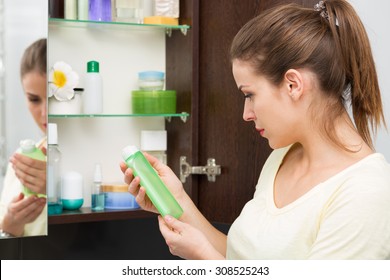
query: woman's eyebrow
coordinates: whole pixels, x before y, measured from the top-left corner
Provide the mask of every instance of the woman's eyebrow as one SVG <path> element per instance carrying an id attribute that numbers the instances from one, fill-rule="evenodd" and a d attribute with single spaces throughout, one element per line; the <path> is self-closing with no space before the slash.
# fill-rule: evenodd
<path id="1" fill-rule="evenodd" d="M 249 86 L 247 85 L 240 85 L 238 88 L 239 91 L 242 91 L 242 88 Z"/>

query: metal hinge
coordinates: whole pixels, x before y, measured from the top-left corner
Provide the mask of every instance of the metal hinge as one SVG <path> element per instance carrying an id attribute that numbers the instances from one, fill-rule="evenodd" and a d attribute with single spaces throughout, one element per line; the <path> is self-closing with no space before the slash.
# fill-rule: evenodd
<path id="1" fill-rule="evenodd" d="M 186 156 L 181 156 L 180 159 L 180 179 L 182 183 L 186 183 L 186 179 L 190 174 L 194 174 L 207 175 L 208 179 L 208 181 L 213 182 L 217 181 L 216 180 L 216 176 L 221 174 L 221 167 L 220 165 L 216 165 L 216 162 L 214 158 L 209 158 L 207 161 L 207 165 L 205 166 L 191 166 L 186 160 Z"/>

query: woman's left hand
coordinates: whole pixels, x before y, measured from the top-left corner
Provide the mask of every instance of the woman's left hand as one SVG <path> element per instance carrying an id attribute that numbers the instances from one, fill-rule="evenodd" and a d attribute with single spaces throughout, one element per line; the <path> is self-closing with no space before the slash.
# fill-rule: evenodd
<path id="1" fill-rule="evenodd" d="M 225 259 L 212 245 L 201 231 L 190 225 L 180 221 L 168 215 L 163 218 L 158 216 L 160 230 L 172 254 L 185 259 Z"/>
<path id="2" fill-rule="evenodd" d="M 15 172 L 16 177 L 19 179 L 22 184 L 33 192 L 40 194 L 46 194 L 46 161 L 36 160 L 18 153 L 16 153 L 11 157 L 10 161 Z"/>
<path id="3" fill-rule="evenodd" d="M 46 204 L 46 198 L 39 198 L 33 195 L 25 198 L 22 192 L 17 197 L 13 198 L 8 207 L 7 211 L 3 218 L 2 224 L 1 225 L 3 230 L 12 235 L 18 237 L 23 235 L 25 225 L 32 222 L 36 220 L 37 218 L 42 212 Z"/>

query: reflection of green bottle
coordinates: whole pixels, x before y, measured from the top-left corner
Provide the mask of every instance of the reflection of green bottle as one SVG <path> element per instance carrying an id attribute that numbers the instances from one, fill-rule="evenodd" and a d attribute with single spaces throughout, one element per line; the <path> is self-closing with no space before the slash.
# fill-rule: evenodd
<path id="1" fill-rule="evenodd" d="M 37 160 L 46 161 L 46 157 L 44 153 L 38 148 L 37 149 L 36 145 L 34 141 L 30 139 L 28 139 L 20 141 L 20 146 L 21 154 Z M 36 195 L 39 197 L 46 197 L 46 195 L 44 194 L 37 194 L 29 189 L 27 187 L 23 186 L 23 193 L 25 196 Z"/>
<path id="2" fill-rule="evenodd" d="M 141 152 L 134 146 L 127 146 L 122 150 L 122 155 L 128 167 L 132 168 L 134 175 L 140 177 L 140 185 L 144 187 L 148 196 L 154 205 L 162 216 L 169 215 L 178 218 L 182 215 L 183 211 L 182 209 L 156 172 Z"/>

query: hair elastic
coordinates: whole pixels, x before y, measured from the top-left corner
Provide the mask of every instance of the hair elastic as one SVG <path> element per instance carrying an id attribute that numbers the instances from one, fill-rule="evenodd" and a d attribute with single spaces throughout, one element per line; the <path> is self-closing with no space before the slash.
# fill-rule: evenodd
<path id="1" fill-rule="evenodd" d="M 314 10 L 321 13 L 319 14 L 324 18 L 329 21 L 329 15 L 327 9 L 325 5 L 325 1 L 319 1 L 318 3 L 314 5 Z M 339 26 L 339 23 L 337 18 L 335 18 L 335 22 L 336 26 Z"/>

